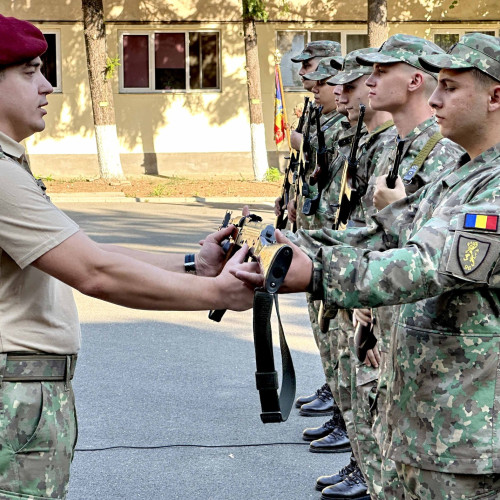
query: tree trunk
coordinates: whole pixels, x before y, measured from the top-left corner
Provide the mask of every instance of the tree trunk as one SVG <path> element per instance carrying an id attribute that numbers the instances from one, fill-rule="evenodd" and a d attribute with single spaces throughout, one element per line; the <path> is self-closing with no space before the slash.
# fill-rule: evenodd
<path id="1" fill-rule="evenodd" d="M 93 113 L 98 156 L 100 177 L 110 181 L 121 181 L 125 180 L 119 156 L 119 146 L 116 127 L 111 80 L 106 78 L 107 53 L 106 46 L 106 33 L 102 0 L 82 0 L 84 31 L 90 89 Z"/>
<path id="2" fill-rule="evenodd" d="M 251 134 L 252 161 L 255 179 L 259 181 L 264 180 L 268 167 L 267 151 L 266 147 L 261 94 L 260 71 L 258 55 L 257 37 L 255 23 L 254 19 L 243 16 L 246 63 L 248 94 Z M 245 4 L 247 0 L 243 0 L 244 7 L 242 12 L 245 12 Z"/>
<path id="3" fill-rule="evenodd" d="M 368 0 L 368 27 L 369 47 L 379 47 L 386 41 L 388 36 L 387 15 L 387 0 Z"/>

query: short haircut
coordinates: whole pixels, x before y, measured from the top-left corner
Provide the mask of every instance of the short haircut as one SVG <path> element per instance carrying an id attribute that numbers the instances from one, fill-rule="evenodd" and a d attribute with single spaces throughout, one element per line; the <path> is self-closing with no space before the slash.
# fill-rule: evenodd
<path id="1" fill-rule="evenodd" d="M 476 68 L 473 68 L 470 70 L 476 82 L 480 88 L 485 89 L 493 85 L 499 85 L 500 81 L 497 80 L 491 77 L 487 74 Z"/>

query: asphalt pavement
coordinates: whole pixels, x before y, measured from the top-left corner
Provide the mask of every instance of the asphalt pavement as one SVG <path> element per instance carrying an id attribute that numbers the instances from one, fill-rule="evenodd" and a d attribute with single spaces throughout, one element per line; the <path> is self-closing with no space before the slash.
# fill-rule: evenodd
<path id="1" fill-rule="evenodd" d="M 349 454 L 311 454 L 301 436 L 304 427 L 320 425 L 330 417 L 303 418 L 294 408 L 287 423 L 263 425 L 260 419 L 260 405 L 255 383 L 255 359 L 252 336 L 252 313 L 227 312 L 220 324 L 210 321 L 205 312 L 158 312 L 131 310 L 89 298 L 75 292 L 82 325 L 82 345 L 74 382 L 79 420 L 79 441 L 73 465 L 68 500 L 203 500 L 289 500 L 320 499 L 313 486 L 318 475 L 335 473 L 348 462 Z M 240 210 L 242 204 L 206 203 L 55 203 L 69 215 L 96 241 L 124 245 L 143 250 L 183 253 L 196 251 L 200 238 L 217 228 L 227 209 Z M 319 356 L 311 331 L 303 295 L 280 296 L 280 309 L 297 376 L 297 395 L 309 394 L 324 383 Z M 273 221 L 270 204 L 252 206 L 266 220 Z M 279 339 L 275 339 L 275 359 L 279 366 Z"/>

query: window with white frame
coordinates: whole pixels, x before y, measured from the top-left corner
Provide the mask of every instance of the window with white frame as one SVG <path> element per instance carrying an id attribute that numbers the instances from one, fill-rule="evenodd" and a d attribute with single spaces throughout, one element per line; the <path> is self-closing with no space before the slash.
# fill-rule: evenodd
<path id="1" fill-rule="evenodd" d="M 458 42 L 461 36 L 468 33 L 477 32 L 482 33 L 493 36 L 498 36 L 498 29 L 486 29 L 483 27 L 476 30 L 468 28 L 466 29 L 456 29 L 452 28 L 448 29 L 438 29 L 432 30 L 433 37 L 433 41 L 445 51 L 449 50 L 452 46 Z"/>
<path id="2" fill-rule="evenodd" d="M 342 52 L 344 55 L 354 50 L 369 46 L 367 31 L 346 30 L 340 31 L 316 31 L 304 30 L 302 31 L 277 31 L 277 48 L 281 55 L 281 61 L 280 66 L 282 75 L 283 85 L 286 90 L 303 90 L 301 80 L 298 74 L 299 65 L 291 61 L 291 58 L 300 53 L 308 42 L 320 40 L 328 40 L 335 41 L 341 44 Z"/>
<path id="3" fill-rule="evenodd" d="M 220 32 L 212 31 L 166 32 L 161 31 L 153 32 L 125 32 L 120 35 L 121 64 L 120 69 L 120 92 L 164 92 L 187 91 L 220 91 Z"/>
<path id="4" fill-rule="evenodd" d="M 42 31 L 48 45 L 47 51 L 41 56 L 42 64 L 41 70 L 54 89 L 54 92 L 62 92 L 61 81 L 60 41 L 60 31 Z"/>

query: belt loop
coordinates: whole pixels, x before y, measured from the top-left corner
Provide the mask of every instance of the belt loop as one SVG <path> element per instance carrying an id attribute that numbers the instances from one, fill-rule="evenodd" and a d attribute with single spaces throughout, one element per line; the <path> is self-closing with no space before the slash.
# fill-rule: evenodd
<path id="1" fill-rule="evenodd" d="M 67 355 L 66 357 L 65 376 L 64 383 L 64 387 L 66 392 L 69 391 L 70 385 L 72 357 L 71 355 Z"/>
<path id="2" fill-rule="evenodd" d="M 1 388 L 2 384 L 5 373 L 7 358 L 7 353 L 0 353 L 0 386 Z"/>

